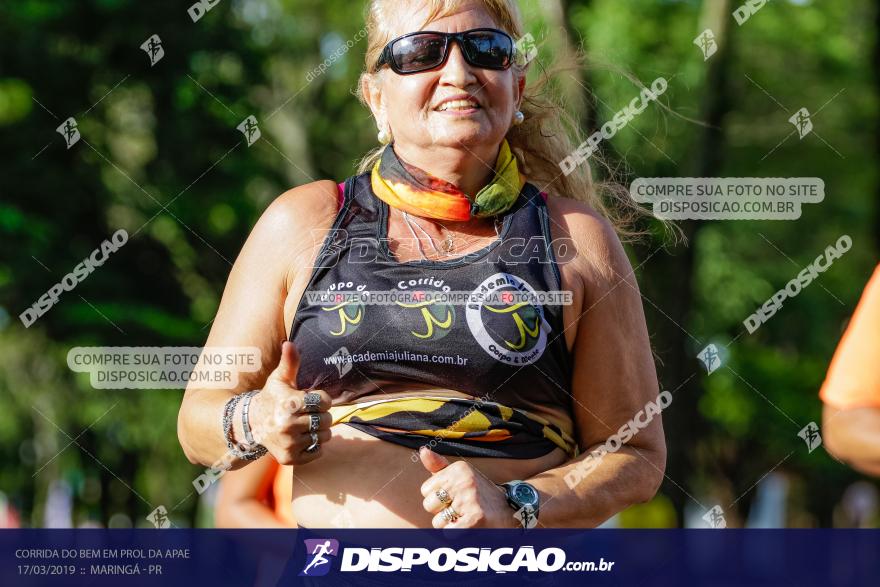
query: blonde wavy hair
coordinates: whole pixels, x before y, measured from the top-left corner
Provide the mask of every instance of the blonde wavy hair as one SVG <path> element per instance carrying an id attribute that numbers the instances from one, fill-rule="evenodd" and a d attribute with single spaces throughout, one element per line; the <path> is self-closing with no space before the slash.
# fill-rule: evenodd
<path id="1" fill-rule="evenodd" d="M 583 67 L 583 55 L 578 53 L 573 64 L 558 66 L 551 70 L 541 67 L 541 75 L 535 82 L 526 85 L 521 106 L 525 119 L 521 125 L 511 127 L 506 136 L 520 169 L 533 184 L 553 195 L 585 202 L 609 220 L 621 237 L 632 237 L 638 234 L 631 229 L 636 218 L 642 211 L 620 192 L 620 186 L 610 182 L 601 186 L 595 184 L 590 166 L 586 163 L 579 165 L 567 176 L 562 171 L 559 163 L 574 152 L 584 139 L 575 119 L 547 89 L 560 71 Z M 392 40 L 392 16 L 400 12 L 401 3 L 414 0 L 371 0 L 367 6 L 365 19 L 366 23 L 367 45 L 364 68 L 357 91 L 358 98 L 367 106 L 362 90 L 364 78 L 376 75 L 375 65 L 385 45 Z M 497 26 L 516 39 L 521 39 L 525 34 L 520 10 L 516 0 L 421 0 L 423 6 L 427 5 L 428 17 L 423 26 L 436 19 L 456 13 L 463 4 L 474 2 L 480 5 L 491 15 Z M 381 155 L 383 147 L 379 146 L 367 153 L 358 165 L 358 174 L 370 171 Z M 540 62 L 536 59 L 524 66 L 514 65 L 524 77 L 533 63 Z M 595 158 L 602 165 L 601 159 Z"/>

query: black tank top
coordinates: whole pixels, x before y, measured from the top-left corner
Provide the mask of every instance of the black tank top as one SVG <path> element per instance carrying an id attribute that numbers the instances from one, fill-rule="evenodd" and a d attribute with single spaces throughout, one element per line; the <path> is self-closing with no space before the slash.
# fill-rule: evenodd
<path id="1" fill-rule="evenodd" d="M 290 335 L 302 358 L 296 382 L 299 389 L 324 389 L 333 397 L 333 405 L 347 404 L 365 395 L 428 389 L 449 389 L 540 415 L 571 431 L 571 359 L 563 334 L 562 305 L 474 303 L 417 305 L 309 302 L 304 294 L 298 305 Z M 388 205 L 373 194 L 369 172 L 345 180 L 343 203 L 317 257 L 306 292 L 329 293 L 336 291 L 472 291 L 476 292 L 561 291 L 560 272 L 550 244 L 549 218 L 546 203 L 536 187 L 526 182 L 514 205 L 504 214 L 500 237 L 482 249 L 451 260 L 399 262 L 389 250 L 387 234 Z"/>

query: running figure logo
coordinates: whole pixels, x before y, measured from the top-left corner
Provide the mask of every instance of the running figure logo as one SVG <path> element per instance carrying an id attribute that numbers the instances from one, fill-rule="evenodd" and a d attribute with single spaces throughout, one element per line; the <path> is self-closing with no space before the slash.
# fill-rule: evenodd
<path id="1" fill-rule="evenodd" d="M 703 54 L 705 62 L 717 52 L 718 46 L 713 31 L 710 29 L 705 29 L 693 42 L 693 44 L 698 45 Z"/>
<path id="2" fill-rule="evenodd" d="M 724 512 L 720 505 L 716 505 L 705 513 L 702 518 L 711 528 L 718 529 L 723 529 L 727 527 L 726 520 L 724 516 Z"/>
<path id="3" fill-rule="evenodd" d="M 306 565 L 298 576 L 322 576 L 327 575 L 330 569 L 330 560 L 327 555 L 336 557 L 339 551 L 338 539 L 306 539 L 304 542 L 306 547 L 307 557 Z"/>
<path id="4" fill-rule="evenodd" d="M 164 50 L 162 46 L 160 37 L 154 33 L 152 36 L 147 39 L 144 43 L 140 45 L 140 48 L 146 52 L 150 60 L 151 67 L 155 65 L 164 55 Z"/>
<path id="5" fill-rule="evenodd" d="M 246 139 L 248 148 L 256 141 L 261 138 L 261 133 L 255 116 L 250 115 L 241 122 L 236 128 L 243 133 Z"/>
<path id="6" fill-rule="evenodd" d="M 524 36 L 515 42 L 515 62 L 521 67 L 525 66 L 533 60 L 538 55 L 538 49 L 534 38 L 529 32 Z"/>
<path id="7" fill-rule="evenodd" d="M 717 368 L 721 366 L 721 357 L 715 344 L 709 344 L 701 351 L 698 357 L 705 365 L 708 374 L 712 374 Z"/>
<path id="8" fill-rule="evenodd" d="M 813 125 L 811 120 L 809 111 L 805 108 L 802 108 L 789 118 L 789 122 L 794 125 L 798 132 L 800 140 L 802 139 L 810 133 L 813 129 Z"/>
<path id="9" fill-rule="evenodd" d="M 808 448 L 808 452 L 811 453 L 822 444 L 822 440 L 818 425 L 814 422 L 809 422 L 798 434 L 805 442 Z"/>
<path id="10" fill-rule="evenodd" d="M 152 523 L 158 529 L 170 528 L 171 524 L 166 508 L 162 505 L 159 505 L 146 519 Z"/>
<path id="11" fill-rule="evenodd" d="M 76 120 L 72 117 L 68 117 L 62 124 L 57 127 L 56 131 L 64 138 L 68 150 L 79 141 L 80 137 Z"/>

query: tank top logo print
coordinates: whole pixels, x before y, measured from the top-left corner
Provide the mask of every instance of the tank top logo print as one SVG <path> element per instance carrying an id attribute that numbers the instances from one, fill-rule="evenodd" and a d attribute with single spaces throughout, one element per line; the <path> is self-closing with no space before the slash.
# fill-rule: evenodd
<path id="1" fill-rule="evenodd" d="M 539 359 L 546 348 L 548 335 L 553 330 L 545 318 L 542 306 L 533 304 L 523 300 L 514 298 L 514 293 L 536 293 L 531 285 L 524 280 L 512 274 L 499 272 L 485 279 L 472 293 L 466 311 L 467 323 L 471 333 L 483 349 L 497 361 L 515 365 L 531 364 Z M 484 303 L 483 298 L 494 293 L 497 299 L 492 299 L 490 303 Z"/>
<path id="2" fill-rule="evenodd" d="M 345 337 L 354 333 L 363 322 L 364 315 L 366 310 L 364 305 L 361 301 L 351 299 L 345 300 L 340 293 L 338 301 L 333 301 L 332 291 L 364 291 L 366 287 L 365 283 L 356 286 L 353 282 L 341 283 L 332 284 L 325 292 L 331 301 L 320 304 L 320 312 L 318 316 L 318 326 L 321 332 L 326 333 L 334 337 Z"/>
<path id="3" fill-rule="evenodd" d="M 435 341 L 441 340 L 450 333 L 456 321 L 455 305 L 446 303 L 442 300 L 432 299 L 428 294 L 427 287 L 433 288 L 433 292 L 440 293 L 450 291 L 450 287 L 444 284 L 444 280 L 432 278 L 398 282 L 397 291 L 406 292 L 416 301 L 410 302 L 395 302 L 396 306 L 400 308 L 401 330 L 407 332 L 418 340 Z"/>

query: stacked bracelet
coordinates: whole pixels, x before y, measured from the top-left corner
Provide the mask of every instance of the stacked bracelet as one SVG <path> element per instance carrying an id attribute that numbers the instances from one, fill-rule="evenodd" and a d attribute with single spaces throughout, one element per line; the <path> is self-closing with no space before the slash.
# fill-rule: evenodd
<path id="1" fill-rule="evenodd" d="M 268 452 L 264 446 L 248 441 L 248 444 L 238 444 L 233 441 L 233 415 L 239 401 L 243 400 L 243 394 L 237 394 L 229 399 L 224 406 L 222 422 L 224 437 L 230 454 L 237 458 L 244 460 L 251 461 L 258 459 L 263 456 Z"/>
<path id="2" fill-rule="evenodd" d="M 242 403 L 243 407 L 242 412 L 242 423 L 245 439 L 248 444 L 253 445 L 258 444 L 253 436 L 249 421 L 249 410 L 251 399 L 260 391 L 249 391 L 242 394 Z"/>

